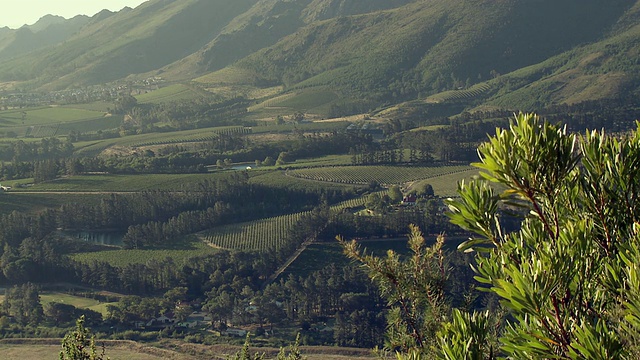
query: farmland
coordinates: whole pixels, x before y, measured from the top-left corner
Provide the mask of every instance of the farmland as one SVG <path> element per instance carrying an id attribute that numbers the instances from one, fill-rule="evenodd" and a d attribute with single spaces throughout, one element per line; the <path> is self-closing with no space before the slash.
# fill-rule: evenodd
<path id="1" fill-rule="evenodd" d="M 33 213 L 48 208 L 56 208 L 68 203 L 83 204 L 98 204 L 102 195 L 96 194 L 74 194 L 62 193 L 58 194 L 46 193 L 39 194 L 35 193 L 20 193 L 12 191 L 9 195 L 0 193 L 0 215 L 5 215 L 13 211 Z"/>
<path id="2" fill-rule="evenodd" d="M 16 109 L 0 111 L 0 130 L 7 132 L 12 132 L 21 137 L 42 138 L 68 134 L 70 130 L 81 131 L 93 131 L 109 129 L 117 127 L 122 122 L 122 117 L 116 116 L 107 116 L 104 111 L 99 111 L 86 108 L 62 107 L 57 106 L 53 107 L 42 107 L 22 109 Z"/>
<path id="3" fill-rule="evenodd" d="M 265 251 L 271 249 L 277 249 L 282 245 L 290 230 L 305 213 L 295 213 L 297 214 L 284 215 L 250 222 L 228 225 L 215 228 L 202 233 L 199 236 L 202 240 L 212 246 L 226 249 L 243 250 L 254 250 Z"/>
<path id="4" fill-rule="evenodd" d="M 215 253 L 217 250 L 199 241 L 195 241 L 181 243 L 177 245 L 177 249 L 153 249 L 149 250 L 129 249 L 112 250 L 84 253 L 80 253 L 72 255 L 72 259 L 86 263 L 91 263 L 95 261 L 104 261 L 113 266 L 120 267 L 124 267 L 131 264 L 147 264 L 153 261 L 163 260 L 171 257 L 176 265 L 181 265 L 186 264 L 189 259 Z"/>
<path id="5" fill-rule="evenodd" d="M 98 312 L 105 316 L 107 315 L 107 305 L 114 303 L 109 303 L 101 302 L 97 300 L 85 297 L 77 296 L 61 292 L 53 292 L 45 291 L 40 293 L 40 299 L 43 305 L 52 302 L 65 304 L 75 306 L 76 308 L 93 310 Z"/>
<path id="6" fill-rule="evenodd" d="M 143 104 L 150 103 L 155 104 L 159 103 L 195 99 L 203 97 L 202 91 L 198 91 L 189 86 L 181 84 L 174 85 L 171 85 L 145 94 L 139 95 L 137 97 L 138 102 Z"/>
<path id="7" fill-rule="evenodd" d="M 351 184 L 335 183 L 311 181 L 286 175 L 284 171 L 252 171 L 250 174 L 250 183 L 260 184 L 268 186 L 292 189 L 355 189 L 363 186 L 356 184 Z"/>
<path id="8" fill-rule="evenodd" d="M 147 190 L 180 190 L 181 186 L 190 183 L 196 183 L 205 179 L 211 179 L 212 177 L 227 176 L 223 173 L 218 174 L 160 174 L 126 175 L 100 174 L 90 175 L 80 175 L 61 178 L 54 181 L 37 184 L 27 188 L 14 188 L 11 194 L 17 194 L 21 192 L 93 192 L 99 193 L 110 192 L 135 192 Z M 7 182 L 10 186 L 13 182 Z"/>
<path id="9" fill-rule="evenodd" d="M 99 152 L 109 147 L 115 146 L 126 147 L 135 147 L 195 142 L 200 142 L 209 141 L 221 134 L 226 134 L 245 133 L 250 132 L 250 129 L 240 126 L 226 126 L 222 127 L 217 127 L 202 129 L 169 132 L 167 133 L 154 133 L 126 136 L 127 137 L 81 142 L 75 144 L 79 154 L 85 155 Z"/>
<path id="10" fill-rule="evenodd" d="M 110 359 L 147 360 L 170 359 L 175 360 L 225 359 L 239 350 L 239 346 L 219 344 L 215 345 L 200 345 L 168 342 L 160 345 L 162 348 L 151 345 L 144 345 L 132 341 L 116 340 L 107 340 L 97 339 L 97 344 L 105 344 L 105 353 Z M 40 360 L 57 360 L 60 349 L 60 339 L 5 339 L 0 342 L 0 358 L 5 359 Z M 335 347 L 310 347 L 302 346 L 301 351 L 307 360 L 345 360 L 352 359 L 356 360 L 375 359 L 370 350 Z M 274 359 L 279 350 L 275 348 L 252 348 L 251 352 L 268 353 L 268 359 Z"/>
<path id="11" fill-rule="evenodd" d="M 455 166 L 425 167 L 378 166 L 340 166 L 292 170 L 287 172 L 287 175 L 298 178 L 318 181 L 344 183 L 349 184 L 368 184 L 373 181 L 383 184 L 403 184 L 407 182 L 432 178 L 438 176 L 462 172 L 472 169 L 467 165 L 457 165 Z"/>
<path id="12" fill-rule="evenodd" d="M 59 359 L 59 353 L 61 349 L 60 339 L 11 339 L 0 342 L 0 358 L 5 359 L 44 360 L 54 360 Z M 131 341 L 105 341 L 105 353 L 112 359 L 145 360 L 173 359 L 180 360 L 190 360 L 196 358 L 191 356 L 148 346 L 141 345 Z M 99 339 L 97 343 L 103 343 Z"/>

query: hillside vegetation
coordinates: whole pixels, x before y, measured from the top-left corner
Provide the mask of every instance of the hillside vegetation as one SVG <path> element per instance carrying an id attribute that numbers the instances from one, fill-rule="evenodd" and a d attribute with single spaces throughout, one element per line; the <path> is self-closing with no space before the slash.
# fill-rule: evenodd
<path id="1" fill-rule="evenodd" d="M 297 97 L 310 90 L 335 93 L 340 100 L 327 103 L 318 113 L 329 116 L 368 112 L 379 107 L 427 97 L 443 92 L 466 90 L 476 83 L 482 91 L 438 97 L 438 102 L 452 100 L 470 107 L 484 104 L 506 108 L 527 107 L 612 98 L 635 92 L 638 85 L 638 4 L 636 0 L 606 1 L 598 0 L 540 1 L 506 0 L 494 1 L 430 0 L 359 1 L 351 0 L 306 0 L 284 1 L 266 0 L 214 1 L 194 0 L 182 1 L 152 0 L 136 8 L 115 13 L 103 12 L 90 19 L 75 19 L 73 24 L 86 23 L 76 33 L 57 45 L 42 49 L 17 40 L 15 31 L 0 30 L 0 81 L 29 88 L 58 89 L 109 82 L 132 77 L 162 76 L 169 80 L 190 81 L 195 79 L 208 90 L 231 97 L 240 95 L 258 99 L 294 91 Z M 11 48 L 31 49 L 36 51 L 9 60 L 1 54 Z M 25 27 L 17 32 L 33 32 L 45 26 L 46 22 L 39 26 Z M 72 20 L 49 24 L 72 29 Z"/>

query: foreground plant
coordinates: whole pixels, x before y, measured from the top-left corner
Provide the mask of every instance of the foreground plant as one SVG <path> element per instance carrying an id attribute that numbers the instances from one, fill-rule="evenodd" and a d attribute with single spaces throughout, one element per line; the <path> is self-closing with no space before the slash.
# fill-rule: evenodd
<path id="1" fill-rule="evenodd" d="M 452 321 L 443 327 L 437 349 L 440 359 L 490 359 L 499 356 L 516 359 L 638 359 L 638 336 L 640 332 L 640 173 L 640 129 L 627 137 L 619 139 L 594 131 L 582 136 L 568 134 L 566 130 L 549 124 L 530 114 L 519 114 L 509 129 L 499 129 L 489 141 L 479 147 L 481 179 L 459 185 L 459 200 L 449 200 L 451 221 L 478 236 L 460 245 L 459 250 L 476 251 L 476 279 L 499 297 L 508 314 L 505 327 L 497 348 L 492 347 L 484 335 L 490 328 L 485 315 L 456 312 Z M 503 225 L 509 212 L 522 215 L 521 229 L 507 234 Z M 495 183 L 506 190 L 499 193 L 488 183 Z"/>
<path id="2" fill-rule="evenodd" d="M 414 353 L 416 357 L 435 344 L 436 334 L 449 309 L 444 300 L 444 288 L 447 276 L 445 266 L 445 262 L 442 246 L 445 239 L 441 236 L 433 247 L 426 247 L 424 238 L 417 227 L 412 226 L 409 238 L 409 247 L 412 253 L 406 259 L 402 259 L 399 254 L 389 249 L 386 257 L 379 257 L 364 253 L 355 241 L 347 242 L 343 238 L 338 237 L 347 256 L 363 264 L 372 280 L 380 287 L 382 296 L 387 300 L 390 310 L 387 316 L 388 325 L 386 351 L 393 351 L 397 350 L 403 353 Z"/>
<path id="3" fill-rule="evenodd" d="M 76 322 L 76 329 L 66 335 L 62 341 L 62 350 L 59 355 L 59 360 L 108 360 L 109 358 L 105 356 L 104 346 L 99 353 L 95 341 L 95 337 L 90 330 L 84 327 L 84 314 Z"/>

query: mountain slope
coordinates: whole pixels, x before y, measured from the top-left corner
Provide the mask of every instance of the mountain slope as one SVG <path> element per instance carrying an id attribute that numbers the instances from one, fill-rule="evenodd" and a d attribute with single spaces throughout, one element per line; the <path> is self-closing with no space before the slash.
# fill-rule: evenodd
<path id="1" fill-rule="evenodd" d="M 217 0 L 157 0 L 144 3 L 136 9 L 117 13 L 102 20 L 94 22 L 63 44 L 31 54 L 26 58 L 0 64 L 0 79 L 6 81 L 29 81 L 36 86 L 45 83 L 49 89 L 100 83 L 121 79 L 127 75 L 155 70 L 189 55 L 206 44 L 232 19 L 249 8 L 256 1 L 252 0 L 237 0 L 233 1 Z"/>
<path id="2" fill-rule="evenodd" d="M 378 99 L 391 97 L 401 99 L 460 87 L 531 65 L 570 50 L 577 46 L 603 37 L 636 1 L 611 2 L 596 0 L 580 1 L 576 0 L 566 1 L 561 5 L 551 0 L 542 0 L 534 2 L 509 0 L 489 1 L 432 0 L 415 2 L 393 10 L 316 22 L 285 38 L 272 47 L 260 51 L 239 62 L 237 66 L 262 74 L 264 79 L 274 84 L 281 83 L 290 87 L 329 86 L 360 95 L 366 93 L 378 95 Z"/>
<path id="3" fill-rule="evenodd" d="M 76 33 L 90 21 L 90 18 L 86 16 L 77 16 L 71 19 L 67 20 L 61 17 L 48 15 L 42 18 L 37 22 L 30 26 L 24 26 L 16 30 L 6 29 L 0 29 L 0 61 L 17 57 L 32 51 L 44 48 L 64 42 Z"/>
<path id="4" fill-rule="evenodd" d="M 446 101 L 442 99 L 467 98 L 471 107 L 486 102 L 494 106 L 537 105 L 605 98 L 636 90 L 640 82 L 637 39 L 640 38 L 640 0 L 151 0 L 136 8 L 114 13 L 105 12 L 94 16 L 77 34 L 60 44 L 11 61 L 0 61 L 0 81 L 20 81 L 22 84 L 46 90 L 103 83 L 128 77 L 131 73 L 140 76 L 161 74 L 170 80 L 187 80 L 214 70 L 212 74 L 198 80 L 211 89 L 233 85 L 271 88 L 262 94 L 273 94 L 281 88 L 292 94 L 328 91 L 338 97 L 349 113 L 419 99 Z M 457 97 L 446 94 L 435 100 L 428 96 L 443 92 L 474 90 Z M 10 36 L 0 28 L 0 50 Z"/>

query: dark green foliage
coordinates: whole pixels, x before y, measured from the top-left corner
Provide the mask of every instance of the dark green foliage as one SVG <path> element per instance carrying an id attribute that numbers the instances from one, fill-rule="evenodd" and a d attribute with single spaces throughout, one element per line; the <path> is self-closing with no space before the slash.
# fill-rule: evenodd
<path id="1" fill-rule="evenodd" d="M 408 352 L 421 349 L 427 349 L 434 344 L 435 336 L 441 321 L 447 310 L 447 306 L 444 301 L 444 289 L 447 276 L 442 248 L 444 238 L 440 237 L 438 241 L 433 247 L 427 248 L 424 244 L 425 240 L 420 232 L 416 227 L 412 227 L 408 243 L 412 253 L 406 259 L 402 259 L 400 255 L 390 250 L 384 258 L 363 254 L 355 241 L 348 243 L 339 238 L 347 256 L 363 264 L 372 280 L 380 287 L 381 293 L 391 308 L 387 317 L 388 326 L 387 337 L 387 349 L 392 350 L 398 349 L 404 352 Z"/>
<path id="2" fill-rule="evenodd" d="M 26 283 L 26 284 L 15 286 L 7 290 L 5 297 L 3 306 L 6 313 L 13 317 L 18 324 L 25 325 L 38 325 L 43 319 L 44 315 L 42 306 L 40 302 L 38 290 L 34 284 L 30 283 Z"/>
<path id="3" fill-rule="evenodd" d="M 640 130 L 619 139 L 594 131 L 580 137 L 543 122 L 533 115 L 519 114 L 510 129 L 500 130 L 479 148 L 483 178 L 500 184 L 507 189 L 500 194 L 488 186 L 486 181 L 477 181 L 460 186 L 460 200 L 450 202 L 452 221 L 478 236 L 460 245 L 460 249 L 477 251 L 476 279 L 499 297 L 508 314 L 507 323 L 496 346 L 489 346 L 487 316 L 482 314 L 458 314 L 451 324 L 445 326 L 442 355 L 459 353 L 464 346 L 476 348 L 478 356 L 496 357 L 500 353 L 515 358 L 602 359 L 635 358 L 638 353 L 638 283 L 637 264 L 640 259 L 640 250 L 637 225 L 640 212 L 637 199 L 640 189 L 637 161 L 640 155 Z M 503 227 L 506 206 L 519 211 L 523 218 L 520 230 L 508 234 Z"/>

